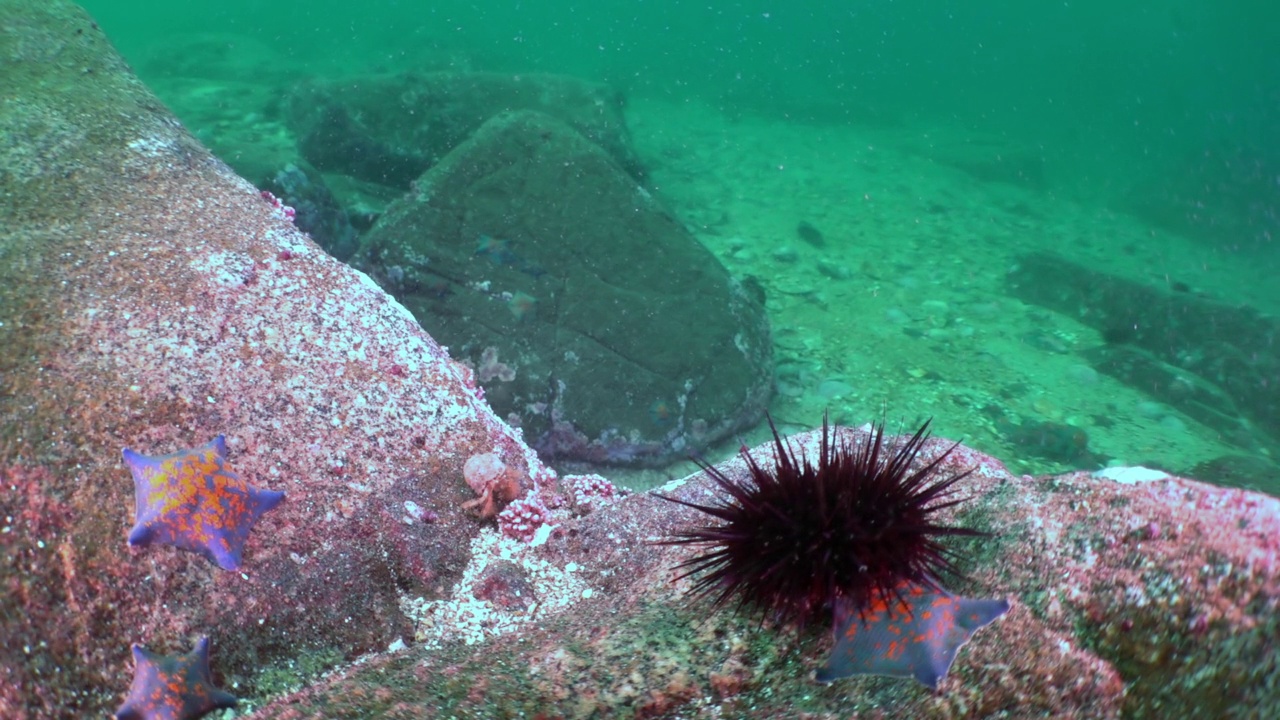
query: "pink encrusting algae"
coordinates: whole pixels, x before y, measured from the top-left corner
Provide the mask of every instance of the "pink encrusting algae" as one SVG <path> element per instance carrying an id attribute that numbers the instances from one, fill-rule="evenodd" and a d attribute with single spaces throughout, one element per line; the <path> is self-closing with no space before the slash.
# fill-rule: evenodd
<path id="1" fill-rule="evenodd" d="M 1010 475 L 997 460 L 960 445 L 943 463 L 942 474 L 975 470 L 956 485 L 970 500 L 939 515 L 995 534 L 975 544 L 961 569 L 969 579 L 956 591 L 1010 599 L 1009 612 L 965 643 L 935 693 L 908 681 L 852 677 L 821 686 L 814 681 L 834 646 L 830 632 L 800 636 L 746 614 L 689 603 L 684 595 L 692 580 L 672 581 L 689 550 L 655 543 L 695 519 L 693 509 L 673 511 L 651 493 L 634 494 L 579 517 L 561 517 L 540 546 L 512 542 L 488 531 L 477 540 L 467 578 L 453 605 L 421 601 L 412 612 L 424 619 L 424 647 L 408 661 L 388 657 L 348 671 L 264 708 L 260 717 L 316 718 L 374 707 L 364 698 L 376 690 L 404 714 L 427 713 L 443 697 L 457 716 L 576 714 L 765 718 L 786 716 L 884 718 L 1089 717 L 1160 717 L 1174 706 L 1189 717 L 1265 717 L 1280 704 L 1273 679 L 1280 581 L 1275 573 L 1280 500 L 1183 479 L 1118 471 L 1110 474 L 1126 482 L 1080 473 L 1041 478 Z M 512 559 L 533 576 L 559 568 L 559 580 L 534 580 L 534 589 L 562 601 L 580 587 L 571 613 L 531 613 L 472 598 L 471 592 L 491 596 L 479 558 Z M 662 487 L 662 493 L 705 504 L 717 487 L 700 473 Z M 817 453 L 819 431 L 789 439 L 798 452 Z M 917 462 L 927 463 L 951 446 L 942 439 L 927 441 Z M 735 478 L 748 471 L 740 457 L 716 466 Z M 751 451 L 759 462 L 769 462 L 774 449 L 766 445 Z M 440 636 L 465 638 L 471 645 L 433 642 Z M 494 571 L 518 584 L 526 574 Z M 863 431 L 841 428 L 835 432 L 860 437 Z M 1197 613 L 1215 607 L 1211 621 Z"/>
<path id="2" fill-rule="evenodd" d="M 1280 707 L 1276 686 L 1266 680 L 1280 671 L 1273 639 L 1280 630 L 1280 500 L 1258 493 L 1207 484 L 1140 468 L 1113 468 L 1097 473 L 1079 472 L 1044 478 L 986 476 L 975 491 L 992 493 L 998 500 L 990 521 L 1001 541 L 994 567 L 977 570 L 978 577 L 998 578 L 1049 627 L 1113 663 L 1128 683 L 1128 706 L 1197 708 L 1208 717 L 1229 717 L 1242 708 Z M 987 465 L 991 459 L 969 449 L 949 462 Z"/>
<path id="3" fill-rule="evenodd" d="M 531 542 L 542 527 L 550 524 L 550 514 L 546 508 L 536 500 L 518 500 L 512 503 L 498 515 L 498 525 L 503 534 L 509 537 L 526 542 Z"/>

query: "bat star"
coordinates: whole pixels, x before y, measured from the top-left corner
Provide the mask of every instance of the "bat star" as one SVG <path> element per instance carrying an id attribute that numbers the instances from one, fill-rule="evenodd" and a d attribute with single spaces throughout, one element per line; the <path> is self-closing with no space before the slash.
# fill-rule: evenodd
<path id="1" fill-rule="evenodd" d="M 232 708 L 238 703 L 236 698 L 214 687 L 209 666 L 209 639 L 203 636 L 191 653 L 178 656 L 159 655 L 134 643 L 131 648 L 135 663 L 134 676 L 128 698 L 115 714 L 115 720 L 194 720 L 215 709 Z"/>
<path id="2" fill-rule="evenodd" d="M 225 436 L 220 435 L 206 445 L 161 456 L 146 456 L 126 448 L 121 452 L 135 482 L 136 522 L 128 537 L 129 545 L 165 544 L 204 555 L 224 570 L 239 570 L 244 545 L 253 526 L 263 514 L 272 509 L 284 498 L 284 493 L 254 488 L 228 467 Z"/>

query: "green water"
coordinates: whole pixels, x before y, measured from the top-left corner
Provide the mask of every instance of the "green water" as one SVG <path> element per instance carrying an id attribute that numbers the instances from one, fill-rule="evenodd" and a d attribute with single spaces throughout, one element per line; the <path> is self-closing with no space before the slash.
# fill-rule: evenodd
<path id="1" fill-rule="evenodd" d="M 555 72 L 609 83 L 627 96 L 629 126 L 653 188 L 736 275 L 768 276 L 780 371 L 773 412 L 795 426 L 812 425 L 825 409 L 842 421 L 859 423 L 876 416 L 936 416 L 937 429 L 1034 471 L 1141 462 L 1181 471 L 1230 454 L 1259 460 L 1263 470 L 1233 482 L 1276 490 L 1270 433 L 1234 435 L 1161 394 L 1096 375 L 1088 351 L 1116 339 L 1057 308 L 1036 308 L 1010 298 L 1005 273 L 1023 252 L 1052 251 L 1084 266 L 1177 294 L 1280 314 L 1280 255 L 1272 238 L 1280 231 L 1280 55 L 1273 49 L 1280 8 L 1260 3 L 1144 2 L 695 2 L 247 2 L 164 4 L 114 1 L 85 3 L 140 75 L 204 142 L 252 181 L 295 157 L 272 103 L 302 78 L 431 69 Z M 1028 453 L 1010 427 L 1016 424 L 1087 430 L 1091 453 Z M 817 258 L 794 238 L 797 222 L 812 222 L 833 242 Z M 1244 371 L 1256 370 L 1258 344 L 1240 350 Z M 1223 365 L 1207 384 L 1227 386 L 1236 366 Z M 1256 388 L 1269 393 L 1280 379 L 1260 372 Z"/>
<path id="2" fill-rule="evenodd" d="M 114 1 L 85 3 L 128 57 L 145 58 L 158 45 L 175 45 L 195 27 L 203 34 L 245 38 L 271 47 L 291 71 L 333 74 L 451 62 L 489 69 L 553 71 L 608 81 L 632 95 L 706 100 L 733 112 L 753 112 L 827 121 L 932 122 L 1009 136 L 1041 148 L 1058 182 L 1076 192 L 1148 183 L 1156 193 L 1167 172 L 1192 164 L 1203 174 L 1186 180 L 1187 186 L 1215 186 L 1231 175 L 1249 173 L 1195 162 L 1206 152 L 1222 163 L 1262 163 L 1275 170 L 1274 138 L 1279 122 L 1280 57 L 1273 48 L 1280 10 L 1263 3 L 1144 2 L 960 3 L 912 0 L 888 3 L 679 2 L 674 0 L 591 3 L 240 2 L 165 4 Z M 144 77 L 164 70 L 139 63 Z M 1273 171 L 1260 188 L 1275 192 Z"/>

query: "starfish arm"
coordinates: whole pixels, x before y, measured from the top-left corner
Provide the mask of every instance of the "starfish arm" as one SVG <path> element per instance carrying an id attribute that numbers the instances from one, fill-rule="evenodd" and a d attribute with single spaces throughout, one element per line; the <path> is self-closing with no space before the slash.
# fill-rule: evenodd
<path id="1" fill-rule="evenodd" d="M 279 505 L 285 496 L 285 492 L 259 489 L 251 487 L 250 491 L 254 508 L 255 517 L 259 517 Z"/>
<path id="2" fill-rule="evenodd" d="M 128 537 L 128 544 L 133 546 L 146 545 L 152 543 L 153 535 L 151 528 L 143 524 L 138 524 L 133 527 Z"/>
<path id="3" fill-rule="evenodd" d="M 816 678 L 821 682 L 862 674 L 909 677 L 932 689 L 945 677 L 960 647 L 978 630 L 1004 614 L 1010 606 L 1004 599 L 975 599 L 958 597 L 941 590 L 930 590 L 917 585 L 900 588 L 899 597 L 887 602 L 882 601 L 861 612 L 838 600 L 835 609 L 835 646 L 826 664 L 817 671 Z"/>

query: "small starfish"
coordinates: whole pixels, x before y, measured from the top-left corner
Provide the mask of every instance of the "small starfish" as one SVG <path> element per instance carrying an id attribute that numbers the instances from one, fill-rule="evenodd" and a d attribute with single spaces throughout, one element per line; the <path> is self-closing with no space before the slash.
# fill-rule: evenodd
<path id="1" fill-rule="evenodd" d="M 213 687 L 209 664 L 209 639 L 203 636 L 191 653 L 178 656 L 167 656 L 149 651 L 137 644 L 131 646 L 135 664 L 134 676 L 128 698 L 115 714 L 115 720 L 194 720 L 215 709 L 233 708 L 237 703 L 237 698 Z"/>
<path id="2" fill-rule="evenodd" d="M 128 537 L 129 545 L 165 544 L 202 554 L 227 571 L 240 568 L 243 547 L 253 526 L 264 513 L 274 508 L 284 497 L 284 493 L 254 488 L 228 467 L 225 437 L 220 435 L 206 445 L 161 456 L 145 456 L 126 448 L 121 451 L 135 481 L 136 523 Z"/>
<path id="3" fill-rule="evenodd" d="M 859 674 L 912 677 L 932 690 L 945 677 L 959 648 L 978 630 L 1004 614 L 1010 607 L 1004 599 L 974 599 L 955 596 L 941 589 L 930 589 L 917 585 L 902 585 L 891 603 L 881 599 L 860 613 L 843 600 L 835 603 L 835 645 L 826 664 L 816 672 L 816 680 L 824 682 Z"/>

